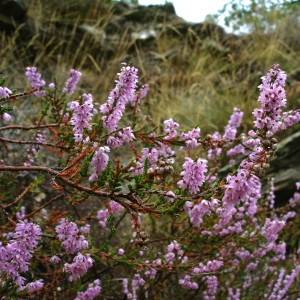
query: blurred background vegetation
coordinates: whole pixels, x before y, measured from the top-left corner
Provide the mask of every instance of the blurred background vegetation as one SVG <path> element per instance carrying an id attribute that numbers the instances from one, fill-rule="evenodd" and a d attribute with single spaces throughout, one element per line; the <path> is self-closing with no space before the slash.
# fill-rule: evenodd
<path id="1" fill-rule="evenodd" d="M 242 129 L 247 130 L 252 124 L 251 112 L 257 105 L 258 92 L 257 87 L 260 83 L 260 79 L 274 63 L 279 63 L 288 75 L 288 108 L 295 108 L 299 106 L 300 56 L 300 6 L 298 1 L 251 0 L 247 6 L 244 1 L 233 0 L 228 2 L 218 16 L 209 16 L 204 24 L 190 24 L 176 16 L 171 4 L 167 1 L 162 10 L 153 10 L 147 14 L 148 8 L 136 6 L 136 1 L 89 0 L 91 1 L 23 0 L 26 11 L 26 17 L 23 22 L 15 22 L 13 30 L 1 31 L 0 67 L 7 79 L 7 85 L 21 92 L 29 88 L 23 75 L 26 65 L 36 65 L 49 84 L 55 76 L 58 83 L 63 85 L 68 76 L 69 68 L 75 68 L 83 72 L 79 92 L 92 92 L 96 101 L 103 104 L 114 84 L 115 75 L 122 61 L 132 62 L 140 71 L 140 83 L 150 83 L 150 92 L 144 103 L 143 110 L 152 116 L 154 123 L 161 124 L 163 120 L 172 117 L 181 124 L 183 130 L 198 125 L 206 133 L 221 129 L 225 126 L 234 106 L 238 107 L 246 113 Z M 225 18 L 226 24 L 233 29 L 233 33 L 228 33 L 216 24 L 222 14 Z M 33 100 L 26 100 L 18 104 L 27 116 Z M 14 120 L 22 119 L 19 111 Z M 241 28 L 248 33 L 240 34 Z"/>

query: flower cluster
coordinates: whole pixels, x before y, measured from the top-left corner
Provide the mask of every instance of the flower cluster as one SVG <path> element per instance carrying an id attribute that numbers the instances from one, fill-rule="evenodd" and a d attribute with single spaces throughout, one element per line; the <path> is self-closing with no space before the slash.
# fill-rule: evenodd
<path id="1" fill-rule="evenodd" d="M 201 202 L 199 203 L 194 204 L 190 201 L 186 201 L 185 205 L 185 209 L 189 216 L 191 222 L 194 226 L 199 227 L 203 220 L 203 216 L 210 214 L 211 210 L 213 210 L 218 207 L 219 202 L 217 199 L 213 198 L 209 200 L 211 201 L 205 200 L 201 200 Z"/>
<path id="2" fill-rule="evenodd" d="M 0 99 L 2 98 L 6 99 L 6 98 L 10 97 L 10 96 L 12 93 L 12 91 L 6 87 L 4 87 L 0 86 Z M 11 118 L 11 116 L 6 112 L 2 112 L 2 117 L 5 122 L 8 122 Z M 1 109 L 4 107 L 0 106 Z"/>
<path id="3" fill-rule="evenodd" d="M 198 289 L 198 284 L 196 282 L 192 282 L 191 280 L 191 276 L 189 275 L 185 275 L 183 278 L 179 279 L 179 283 L 183 288 L 188 289 Z"/>
<path id="4" fill-rule="evenodd" d="M 124 279 L 123 282 L 123 291 L 125 295 L 126 293 L 127 299 L 135 300 L 139 299 L 137 297 L 137 291 L 139 287 L 139 286 L 143 286 L 145 284 L 145 280 L 139 275 L 141 274 L 135 274 L 131 284 L 131 292 L 129 291 L 128 286 L 128 279 Z"/>
<path id="5" fill-rule="evenodd" d="M 220 141 L 227 142 L 227 146 L 228 145 L 232 144 L 233 140 L 236 136 L 238 127 L 240 126 L 243 115 L 243 111 L 242 113 L 238 108 L 234 108 L 231 116 L 225 128 L 224 134 L 222 136 L 219 132 L 215 132 L 211 137 L 211 141 L 216 141 L 214 142 Z M 222 147 L 215 146 L 208 150 L 208 152 L 207 156 L 209 160 L 213 160 L 217 159 L 220 155 L 222 151 Z"/>
<path id="6" fill-rule="evenodd" d="M 71 95 L 73 94 L 80 79 L 82 74 L 78 71 L 74 69 L 71 69 L 70 72 L 70 76 L 66 83 L 64 88 L 63 89 L 63 93 L 67 93 Z"/>
<path id="7" fill-rule="evenodd" d="M 38 143 L 45 143 L 46 141 L 47 131 L 43 131 L 39 133 L 37 133 L 35 140 L 37 143 L 37 145 L 33 145 L 31 148 L 27 149 L 27 158 L 25 162 L 24 161 L 24 166 L 31 166 L 35 161 L 36 156 L 37 158 L 38 152 L 40 147 L 39 147 Z"/>
<path id="8" fill-rule="evenodd" d="M 111 213 L 115 214 L 119 212 L 122 208 L 122 206 L 116 202 L 111 200 L 109 203 L 110 207 L 110 209 L 100 210 L 97 213 L 97 217 L 98 222 L 102 228 L 104 228 L 106 227 L 108 218 L 110 214 Z"/>
<path id="9" fill-rule="evenodd" d="M 151 149 L 147 148 L 143 148 L 141 152 L 142 155 L 134 161 L 134 166 L 130 168 L 133 174 L 140 174 L 143 172 L 146 160 L 148 160 L 148 173 L 154 173 L 155 171 L 159 174 L 167 173 L 165 174 L 172 173 L 173 169 L 172 164 L 174 164 L 174 159 L 173 157 L 175 154 L 174 150 L 170 147 L 160 142 L 159 142 L 157 146 Z"/>
<path id="10" fill-rule="evenodd" d="M 138 79 L 137 75 L 138 69 L 128 66 L 125 63 L 122 68 L 120 73 L 118 73 L 118 80 L 116 80 L 116 85 L 114 89 L 110 93 L 107 102 L 100 107 L 100 111 L 106 115 L 102 117 L 103 122 L 103 126 L 111 132 L 117 129 L 118 123 L 122 117 L 126 106 L 129 102 L 133 107 L 136 103 L 136 92 Z"/>
<path id="11" fill-rule="evenodd" d="M 80 234 L 80 232 L 82 232 L 81 228 L 79 229 L 77 225 L 73 222 L 71 222 L 67 219 L 63 217 L 60 221 L 60 224 L 56 226 L 55 230 L 57 234 L 59 239 L 62 243 L 63 248 L 65 249 L 67 253 L 74 253 L 78 252 L 87 248 L 89 244 L 87 240 L 85 239 L 84 235 Z M 85 233 L 89 233 L 89 228 L 84 227 L 83 230 Z"/>
<path id="12" fill-rule="evenodd" d="M 69 281 L 73 281 L 79 278 L 87 272 L 93 265 L 93 260 L 90 256 L 90 254 L 86 254 L 84 255 L 79 252 L 74 258 L 72 263 L 71 264 L 67 263 L 64 264 L 64 271 L 71 274 L 69 277 Z"/>
<path id="13" fill-rule="evenodd" d="M 209 261 L 205 264 L 201 262 L 200 262 L 198 266 L 193 268 L 192 272 L 195 274 L 211 272 L 215 271 L 222 267 L 224 264 L 225 263 L 221 260 L 211 260 L 213 261 Z"/>
<path id="14" fill-rule="evenodd" d="M 90 165 L 95 168 L 96 172 L 91 175 L 89 179 L 89 181 L 97 181 L 102 172 L 106 167 L 108 163 L 109 159 L 109 156 L 104 152 L 109 152 L 110 150 L 108 146 L 103 146 L 105 147 L 100 147 L 94 154 L 91 162 Z"/>
<path id="15" fill-rule="evenodd" d="M 38 68 L 30 66 L 32 67 L 27 67 L 26 70 L 25 74 L 28 79 L 30 82 L 32 87 L 40 89 L 45 86 L 46 82 L 42 79 L 41 78 L 41 74 L 37 72 L 37 69 Z M 39 90 L 33 93 L 37 96 L 45 96 L 46 94 L 46 92 L 42 90 Z"/>
<path id="16" fill-rule="evenodd" d="M 203 296 L 204 296 L 203 299 L 206 300 L 211 300 L 215 299 L 215 295 L 217 291 L 218 284 L 218 280 L 216 276 L 205 276 L 203 279 L 203 280 L 207 285 L 208 288 L 207 291 L 204 291 Z"/>
<path id="17" fill-rule="evenodd" d="M 279 65 L 274 65 L 274 67 L 269 71 L 267 75 L 262 77 L 262 83 L 259 87 L 260 93 L 259 99 L 258 99 L 261 103 L 261 109 L 254 109 L 253 115 L 255 116 L 254 127 L 265 131 L 267 137 L 271 137 L 278 131 L 283 130 L 292 125 L 300 121 L 300 111 L 290 112 L 283 114 L 283 119 L 281 116 L 282 111 L 281 107 L 286 106 L 286 96 L 284 86 L 285 86 L 286 74 L 279 67 Z"/>
<path id="18" fill-rule="evenodd" d="M 167 140 L 170 139 L 171 139 L 177 136 L 177 130 L 179 126 L 179 124 L 173 121 L 174 120 L 170 118 L 169 120 L 165 120 L 164 123 L 164 133 L 167 135 L 163 138 Z"/>
<path id="19" fill-rule="evenodd" d="M 128 126 L 117 132 L 116 137 L 111 135 L 109 136 L 107 140 L 107 144 L 112 148 L 116 148 L 120 147 L 125 141 L 127 143 L 132 141 L 135 137 L 133 133 L 132 128 L 129 126 Z"/>
<path id="20" fill-rule="evenodd" d="M 176 241 L 173 241 L 168 245 L 167 250 L 168 251 L 165 255 L 165 260 L 168 265 L 172 265 L 175 261 L 176 260 L 181 261 L 179 262 L 183 263 L 187 262 L 188 259 L 187 256 L 184 256 L 184 252 L 181 248 L 180 244 Z"/>
<path id="21" fill-rule="evenodd" d="M 14 284 L 18 285 L 22 291 L 25 288 L 24 283 L 26 279 L 19 274 L 29 271 L 29 262 L 32 257 L 32 252 L 37 246 L 42 234 L 40 227 L 32 223 L 20 221 L 16 225 L 15 231 L 11 237 L 12 239 L 4 246 L 0 241 L 0 264 L 1 278 L 11 278 Z M 36 284 L 31 283 L 31 289 L 38 289 L 42 287 L 42 281 L 37 281 Z"/>
<path id="22" fill-rule="evenodd" d="M 0 98 L 7 98 L 11 95 L 9 94 L 12 94 L 12 91 L 6 87 L 4 87 L 0 86 Z"/>
<path id="23" fill-rule="evenodd" d="M 68 110 L 73 111 L 73 115 L 70 121 L 70 124 L 74 126 L 73 130 L 74 132 L 74 136 L 75 142 L 79 142 L 83 140 L 83 131 L 86 129 L 91 129 L 91 127 L 89 123 L 91 120 L 93 116 L 93 115 L 98 111 L 94 109 L 93 100 L 93 98 L 91 94 L 83 94 L 82 97 L 82 104 L 81 104 L 77 101 L 73 101 L 68 103 Z"/>
<path id="24" fill-rule="evenodd" d="M 194 162 L 191 158 L 187 157 L 185 158 L 185 162 L 183 165 L 184 170 L 179 174 L 184 178 L 177 183 L 180 188 L 184 189 L 188 188 L 190 193 L 192 193 L 196 194 L 200 189 L 205 180 L 205 178 L 204 173 L 207 172 L 207 160 L 199 158 L 198 158 L 196 162 Z"/>
<path id="25" fill-rule="evenodd" d="M 179 150 L 185 151 L 189 151 L 197 147 L 201 144 L 198 140 L 200 137 L 200 128 L 195 128 L 190 131 L 186 133 L 181 133 L 180 135 L 180 139 L 183 141 L 185 141 L 185 146 L 180 147 Z"/>
<path id="26" fill-rule="evenodd" d="M 84 292 L 78 292 L 76 297 L 75 300 L 90 300 L 94 299 L 97 295 L 99 295 L 101 291 L 101 287 L 100 285 L 101 283 L 99 279 L 96 279 L 94 282 L 89 284 L 88 289 Z"/>

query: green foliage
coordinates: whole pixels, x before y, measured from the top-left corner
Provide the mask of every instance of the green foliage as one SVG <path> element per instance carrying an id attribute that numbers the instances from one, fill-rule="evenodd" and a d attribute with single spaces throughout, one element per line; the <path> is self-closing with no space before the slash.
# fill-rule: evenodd
<path id="1" fill-rule="evenodd" d="M 223 13 L 225 17 L 225 22 L 226 26 L 233 28 L 234 31 L 244 30 L 252 32 L 257 31 L 269 32 L 274 29 L 279 22 L 294 11 L 299 10 L 300 6 L 300 2 L 291 0 L 251 0 L 250 3 L 245 1 L 239 0 L 232 0 L 224 5 L 223 9 L 218 12 L 222 15 Z"/>

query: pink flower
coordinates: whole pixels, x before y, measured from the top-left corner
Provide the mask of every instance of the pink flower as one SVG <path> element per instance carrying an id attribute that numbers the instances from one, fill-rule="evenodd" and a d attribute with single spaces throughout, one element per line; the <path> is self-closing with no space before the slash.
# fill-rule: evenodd
<path id="1" fill-rule="evenodd" d="M 63 89 L 63 93 L 67 93 L 71 95 L 73 94 L 76 88 L 78 82 L 82 74 L 78 71 L 74 69 L 71 69 L 70 72 L 70 76 L 66 83 L 64 88 Z"/>
<path id="2" fill-rule="evenodd" d="M 177 183 L 179 187 L 183 189 L 188 188 L 190 193 L 196 193 L 200 190 L 199 188 L 201 187 L 205 180 L 205 176 L 204 174 L 207 170 L 207 160 L 199 158 L 198 158 L 196 162 L 194 162 L 191 158 L 187 157 L 185 158 L 185 162 L 183 165 L 184 171 L 182 171 L 180 175 L 184 178 Z"/>
<path id="3" fill-rule="evenodd" d="M 8 122 L 11 118 L 11 116 L 7 113 L 3 113 L 2 117 L 4 121 Z"/>

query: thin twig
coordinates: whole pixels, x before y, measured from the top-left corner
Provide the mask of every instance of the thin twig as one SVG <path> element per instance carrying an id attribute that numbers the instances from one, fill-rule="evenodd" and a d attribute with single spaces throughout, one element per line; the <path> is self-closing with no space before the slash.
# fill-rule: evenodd
<path id="1" fill-rule="evenodd" d="M 17 129 L 24 130 L 30 130 L 46 128 L 58 127 L 61 125 L 57 124 L 41 124 L 43 125 L 29 126 L 23 126 L 15 125 L 0 127 L 0 131 L 5 130 L 9 130 L 13 129 L 13 130 Z"/>

